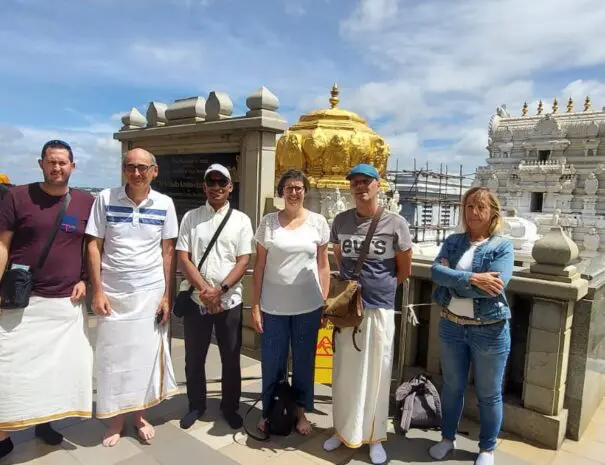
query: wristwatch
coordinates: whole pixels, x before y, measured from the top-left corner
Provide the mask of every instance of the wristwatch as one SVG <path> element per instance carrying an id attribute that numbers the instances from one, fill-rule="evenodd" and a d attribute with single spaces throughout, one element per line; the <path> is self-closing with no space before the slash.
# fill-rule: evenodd
<path id="1" fill-rule="evenodd" d="M 230 287 L 225 283 L 222 283 L 221 285 L 221 289 L 223 293 L 227 293 L 227 291 L 228 291 Z"/>

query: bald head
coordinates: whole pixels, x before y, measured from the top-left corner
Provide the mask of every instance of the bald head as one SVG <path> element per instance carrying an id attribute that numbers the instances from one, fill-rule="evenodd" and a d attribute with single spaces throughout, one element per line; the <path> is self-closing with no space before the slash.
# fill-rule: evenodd
<path id="1" fill-rule="evenodd" d="M 144 149 L 140 148 L 136 148 L 127 152 L 123 157 L 122 162 L 123 166 L 130 164 L 141 164 L 141 163 L 149 165 L 157 165 L 156 159 L 154 155 L 150 152 Z"/>

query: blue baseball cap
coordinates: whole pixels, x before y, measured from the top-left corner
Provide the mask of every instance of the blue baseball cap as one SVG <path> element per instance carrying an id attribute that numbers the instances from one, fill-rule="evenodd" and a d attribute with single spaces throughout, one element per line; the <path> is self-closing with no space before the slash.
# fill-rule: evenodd
<path id="1" fill-rule="evenodd" d="M 365 164 L 361 163 L 363 164 L 358 164 L 352 168 L 350 172 L 347 174 L 346 179 L 349 180 L 355 175 L 362 175 L 370 177 L 379 180 L 380 178 L 379 174 L 375 167 L 369 164 Z"/>

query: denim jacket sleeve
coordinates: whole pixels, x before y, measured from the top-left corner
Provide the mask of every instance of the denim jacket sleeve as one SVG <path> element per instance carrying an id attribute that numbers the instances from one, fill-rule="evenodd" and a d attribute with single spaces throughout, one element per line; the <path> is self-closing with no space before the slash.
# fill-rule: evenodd
<path id="1" fill-rule="evenodd" d="M 489 265 L 487 272 L 500 272 L 499 278 L 503 281 L 505 290 L 512 276 L 514 264 L 514 249 L 512 243 L 505 239 L 498 247 L 495 252 L 493 261 Z M 471 286 L 466 288 L 457 288 L 453 290 L 458 297 L 469 298 L 493 298 L 493 296 L 474 286 Z"/>
<path id="2" fill-rule="evenodd" d="M 431 279 L 437 285 L 455 289 L 459 289 L 470 288 L 469 280 L 473 273 L 471 272 L 456 270 L 441 264 L 441 259 L 445 258 L 446 260 L 450 261 L 449 252 L 449 245 L 448 238 L 443 243 L 440 251 L 433 262 L 431 269 Z"/>

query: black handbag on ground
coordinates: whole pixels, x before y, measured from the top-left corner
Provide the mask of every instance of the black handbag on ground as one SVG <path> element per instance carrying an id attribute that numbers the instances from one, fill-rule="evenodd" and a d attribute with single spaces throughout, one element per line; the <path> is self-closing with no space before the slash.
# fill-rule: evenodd
<path id="1" fill-rule="evenodd" d="M 197 311 L 199 307 L 191 298 L 191 296 L 195 288 L 191 285 L 188 290 L 179 292 L 177 295 L 173 308 L 173 314 L 177 317 L 182 317 L 192 311 Z M 201 271 L 203 264 L 231 215 L 233 209 L 229 208 L 224 218 L 217 229 L 206 248 L 202 257 L 198 265 L 198 271 Z"/>
<path id="2" fill-rule="evenodd" d="M 268 417 L 265 422 L 265 430 L 259 432 L 263 433 L 263 437 L 252 432 L 246 425 L 244 421 L 244 429 L 248 436 L 259 441 L 268 441 L 272 435 L 287 436 L 294 430 L 297 420 L 296 416 L 297 400 L 298 396 L 286 377 L 270 385 L 248 410 L 244 420 L 247 419 L 250 414 L 266 392 L 275 387 L 275 391 L 270 403 L 268 411 Z"/>
<path id="3" fill-rule="evenodd" d="M 35 274 L 41 269 L 48 255 L 58 232 L 62 220 L 72 199 L 69 190 L 64 198 L 61 208 L 56 218 L 55 222 L 34 268 L 32 269 L 15 268 L 6 270 L 0 283 L 0 293 L 1 299 L 0 308 L 5 309 L 20 309 L 28 306 L 31 293 L 33 289 L 33 282 Z"/>

